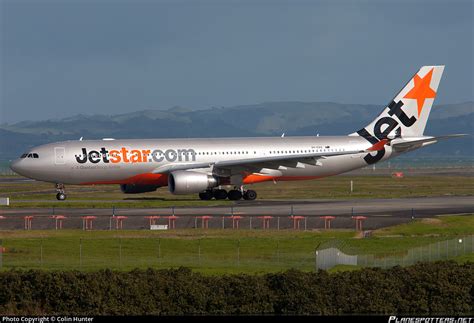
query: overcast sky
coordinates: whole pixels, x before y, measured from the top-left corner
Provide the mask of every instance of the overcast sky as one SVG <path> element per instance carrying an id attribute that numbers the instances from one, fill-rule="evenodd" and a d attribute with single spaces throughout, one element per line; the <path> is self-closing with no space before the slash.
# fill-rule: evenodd
<path id="1" fill-rule="evenodd" d="M 386 104 L 421 65 L 446 65 L 436 103 L 456 103 L 473 100 L 473 1 L 279 1 L 84 1 L 0 0 L 1 18 L 1 98 L 0 123 L 64 117 L 79 114 L 114 114 L 152 108 L 166 109 L 175 106 L 194 108 L 219 107 L 275 101 L 331 101 L 343 103 Z"/>

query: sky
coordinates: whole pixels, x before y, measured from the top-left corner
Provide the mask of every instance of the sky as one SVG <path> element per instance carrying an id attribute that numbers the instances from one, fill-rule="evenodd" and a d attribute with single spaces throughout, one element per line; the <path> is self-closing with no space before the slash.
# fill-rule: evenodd
<path id="1" fill-rule="evenodd" d="M 435 104 L 457 103 L 474 100 L 473 68 L 473 1 L 419 1 L 415 0 L 351 1 L 332 0 L 328 1 L 192 1 L 32 0 L 0 0 L 0 123 L 67 117 L 78 114 L 118 114 L 147 109 L 167 109 L 177 106 L 195 109 L 252 104 L 274 101 L 327 101 L 364 104 L 386 104 L 422 65 L 446 65 Z"/>

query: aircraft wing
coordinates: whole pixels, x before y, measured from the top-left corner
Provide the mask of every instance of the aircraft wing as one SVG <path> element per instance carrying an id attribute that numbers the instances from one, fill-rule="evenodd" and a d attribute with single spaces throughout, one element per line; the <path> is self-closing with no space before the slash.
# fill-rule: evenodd
<path id="1" fill-rule="evenodd" d="M 259 170 L 263 168 L 269 168 L 276 169 L 281 166 L 288 167 L 296 167 L 300 164 L 320 165 L 319 160 L 334 156 L 348 155 L 381 150 L 388 140 L 382 140 L 366 150 L 361 150 L 334 152 L 324 152 L 282 156 L 271 156 L 221 161 L 211 162 L 170 164 L 159 167 L 152 172 L 156 174 L 168 173 L 179 170 L 185 170 L 205 168 L 211 168 L 214 170 L 227 170 L 231 175 L 243 171 L 248 171 Z"/>
<path id="2" fill-rule="evenodd" d="M 397 138 L 390 141 L 390 146 L 397 152 L 402 152 L 411 150 L 419 148 L 422 146 L 433 144 L 441 140 L 460 137 L 467 136 L 467 134 L 452 134 L 454 135 L 449 135 L 433 137 L 427 137 L 419 139 L 412 140 L 405 138 Z"/>

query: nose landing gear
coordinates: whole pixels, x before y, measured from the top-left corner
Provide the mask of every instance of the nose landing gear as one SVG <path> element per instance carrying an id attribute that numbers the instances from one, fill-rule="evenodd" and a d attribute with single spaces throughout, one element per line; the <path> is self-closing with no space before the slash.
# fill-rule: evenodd
<path id="1" fill-rule="evenodd" d="M 67 197 L 66 193 L 65 192 L 65 188 L 64 184 L 58 183 L 56 185 L 56 189 L 57 193 L 56 196 L 57 200 L 62 201 L 64 201 Z"/>

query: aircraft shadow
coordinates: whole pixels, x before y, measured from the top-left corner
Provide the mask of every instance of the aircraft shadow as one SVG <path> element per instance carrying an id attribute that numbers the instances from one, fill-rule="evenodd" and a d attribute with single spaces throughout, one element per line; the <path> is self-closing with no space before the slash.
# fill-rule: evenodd
<path id="1" fill-rule="evenodd" d="M 193 201 L 199 202 L 201 200 L 195 199 L 183 199 L 175 200 L 157 197 L 138 197 L 136 198 L 125 198 L 122 200 L 131 201 L 161 201 L 174 202 Z"/>

